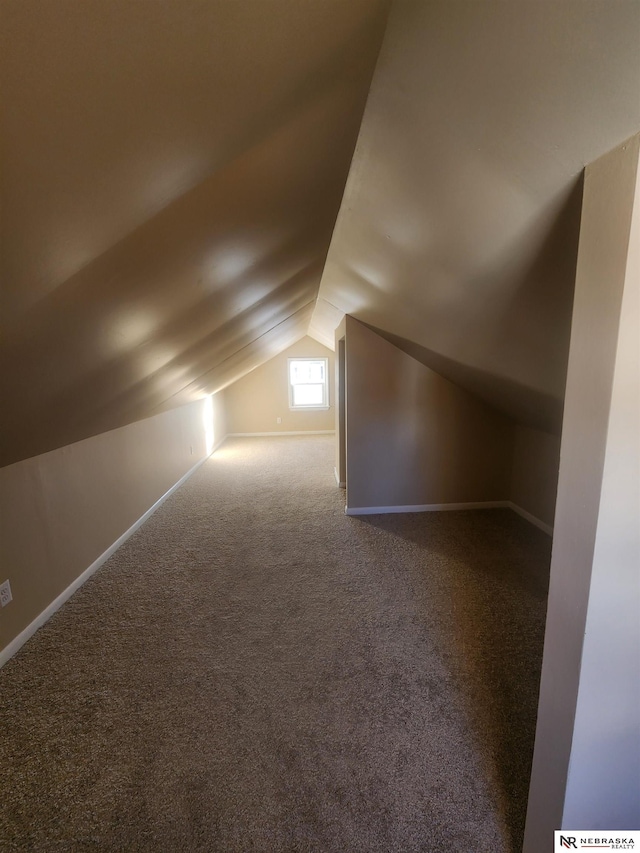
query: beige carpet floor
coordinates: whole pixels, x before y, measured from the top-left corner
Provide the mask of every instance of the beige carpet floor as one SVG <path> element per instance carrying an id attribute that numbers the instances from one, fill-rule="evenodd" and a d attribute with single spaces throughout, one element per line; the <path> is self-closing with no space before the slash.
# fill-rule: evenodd
<path id="1" fill-rule="evenodd" d="M 0 672 L 0 850 L 5 851 L 292 851 L 320 853 L 403 853 L 458 850 L 467 853 L 512 853 L 520 849 L 532 749 L 543 636 L 550 540 L 507 510 L 347 518 L 343 493 L 334 486 L 332 437 L 233 439 L 201 467 Z"/>

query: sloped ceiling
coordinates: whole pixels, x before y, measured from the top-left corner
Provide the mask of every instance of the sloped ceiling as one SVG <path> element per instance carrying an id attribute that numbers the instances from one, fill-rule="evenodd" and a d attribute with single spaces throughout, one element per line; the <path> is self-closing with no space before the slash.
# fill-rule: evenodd
<path id="1" fill-rule="evenodd" d="M 475 0 L 401 0 L 392 6 L 386 36 L 387 3 L 376 0 L 91 0 L 0 0 L 1 212 L 0 464 L 6 464 L 130 422 L 223 387 L 307 333 L 331 345 L 334 327 L 349 312 L 427 364 L 524 423 L 556 431 L 560 426 L 584 166 L 640 129 L 640 4 L 635 0 L 564 0 L 552 3 Z M 381 42 L 382 47 L 362 125 L 361 120 Z"/>
<path id="2" fill-rule="evenodd" d="M 219 389 L 307 333 L 388 12 L 387 3 L 370 0 L 165 0 L 156 3 L 126 0 L 0 0 L 0 77 L 2 89 L 1 258 L 1 325 L 2 465 L 99 433 Z"/>
<path id="3" fill-rule="evenodd" d="M 429 366 L 481 396 L 520 422 L 552 431 L 560 427 L 564 391 L 579 223 L 582 167 L 640 130 L 640 4 L 635 0 L 565 0 L 547 3 L 494 0 L 404 0 L 393 4 L 310 329 L 312 335 L 328 343 L 343 313 L 350 313 Z"/>

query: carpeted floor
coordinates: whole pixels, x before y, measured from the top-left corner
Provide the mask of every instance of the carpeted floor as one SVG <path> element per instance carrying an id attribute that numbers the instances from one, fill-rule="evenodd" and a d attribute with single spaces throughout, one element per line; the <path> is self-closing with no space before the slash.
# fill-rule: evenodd
<path id="1" fill-rule="evenodd" d="M 458 850 L 468 853 L 503 853 L 520 850 L 533 741 L 551 540 L 507 510 L 347 518 L 343 513 L 344 497 L 334 484 L 332 436 L 230 440 L 159 510 L 0 672 L 0 850 L 5 851 L 234 851 L 340 853 L 403 853 Z"/>

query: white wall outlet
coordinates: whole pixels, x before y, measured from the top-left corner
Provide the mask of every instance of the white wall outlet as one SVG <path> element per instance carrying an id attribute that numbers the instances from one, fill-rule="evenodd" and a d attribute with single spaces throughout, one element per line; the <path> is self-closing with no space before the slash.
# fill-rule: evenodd
<path id="1" fill-rule="evenodd" d="M 3 607 L 10 603 L 12 600 L 12 596 L 10 584 L 10 580 L 7 580 L 0 585 L 0 606 Z"/>
<path id="2" fill-rule="evenodd" d="M 190 445 L 190 454 L 193 455 L 194 451 L 193 445 Z"/>
<path id="3" fill-rule="evenodd" d="M 282 419 L 279 415 L 276 420 L 277 424 L 281 424 L 282 423 Z"/>

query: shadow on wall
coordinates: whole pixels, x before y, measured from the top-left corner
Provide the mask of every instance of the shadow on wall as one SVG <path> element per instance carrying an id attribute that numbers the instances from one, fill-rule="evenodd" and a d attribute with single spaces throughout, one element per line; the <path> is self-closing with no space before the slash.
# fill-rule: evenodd
<path id="1" fill-rule="evenodd" d="M 521 383 L 498 372 L 480 368 L 442 354 L 407 339 L 366 323 L 369 328 L 420 362 L 520 423 L 557 435 L 561 432 L 577 255 L 583 188 L 582 174 L 570 191 L 533 262 L 522 272 L 519 285 L 511 290 L 511 297 L 501 305 L 497 305 L 492 337 L 484 342 L 483 348 L 493 362 L 510 366 L 514 359 L 533 366 L 533 372 L 545 379 L 545 385 L 556 390 L 548 392 Z M 470 285 L 474 291 L 491 293 L 496 290 L 495 283 L 479 279 Z"/>
<path id="2" fill-rule="evenodd" d="M 414 617 L 420 620 L 432 644 L 454 678 L 457 696 L 467 715 L 513 851 L 521 851 L 534 742 L 548 590 L 551 539 L 506 509 L 463 512 L 369 516 L 353 520 L 393 534 L 406 542 L 412 558 L 401 563 L 405 573 L 398 581 L 412 586 L 412 596 L 419 605 Z"/>
<path id="3" fill-rule="evenodd" d="M 365 324 L 373 331 L 426 366 L 507 416 L 519 422 L 524 422 L 544 431 L 559 434 L 562 423 L 563 401 L 510 379 L 460 362 L 379 328 Z"/>
<path id="4" fill-rule="evenodd" d="M 498 501 L 508 499 L 513 439 L 513 423 L 499 412 L 430 369 L 353 318 L 347 317 L 346 329 L 347 369 L 347 499 L 349 510 L 390 506 L 405 507 L 422 505 Z"/>

